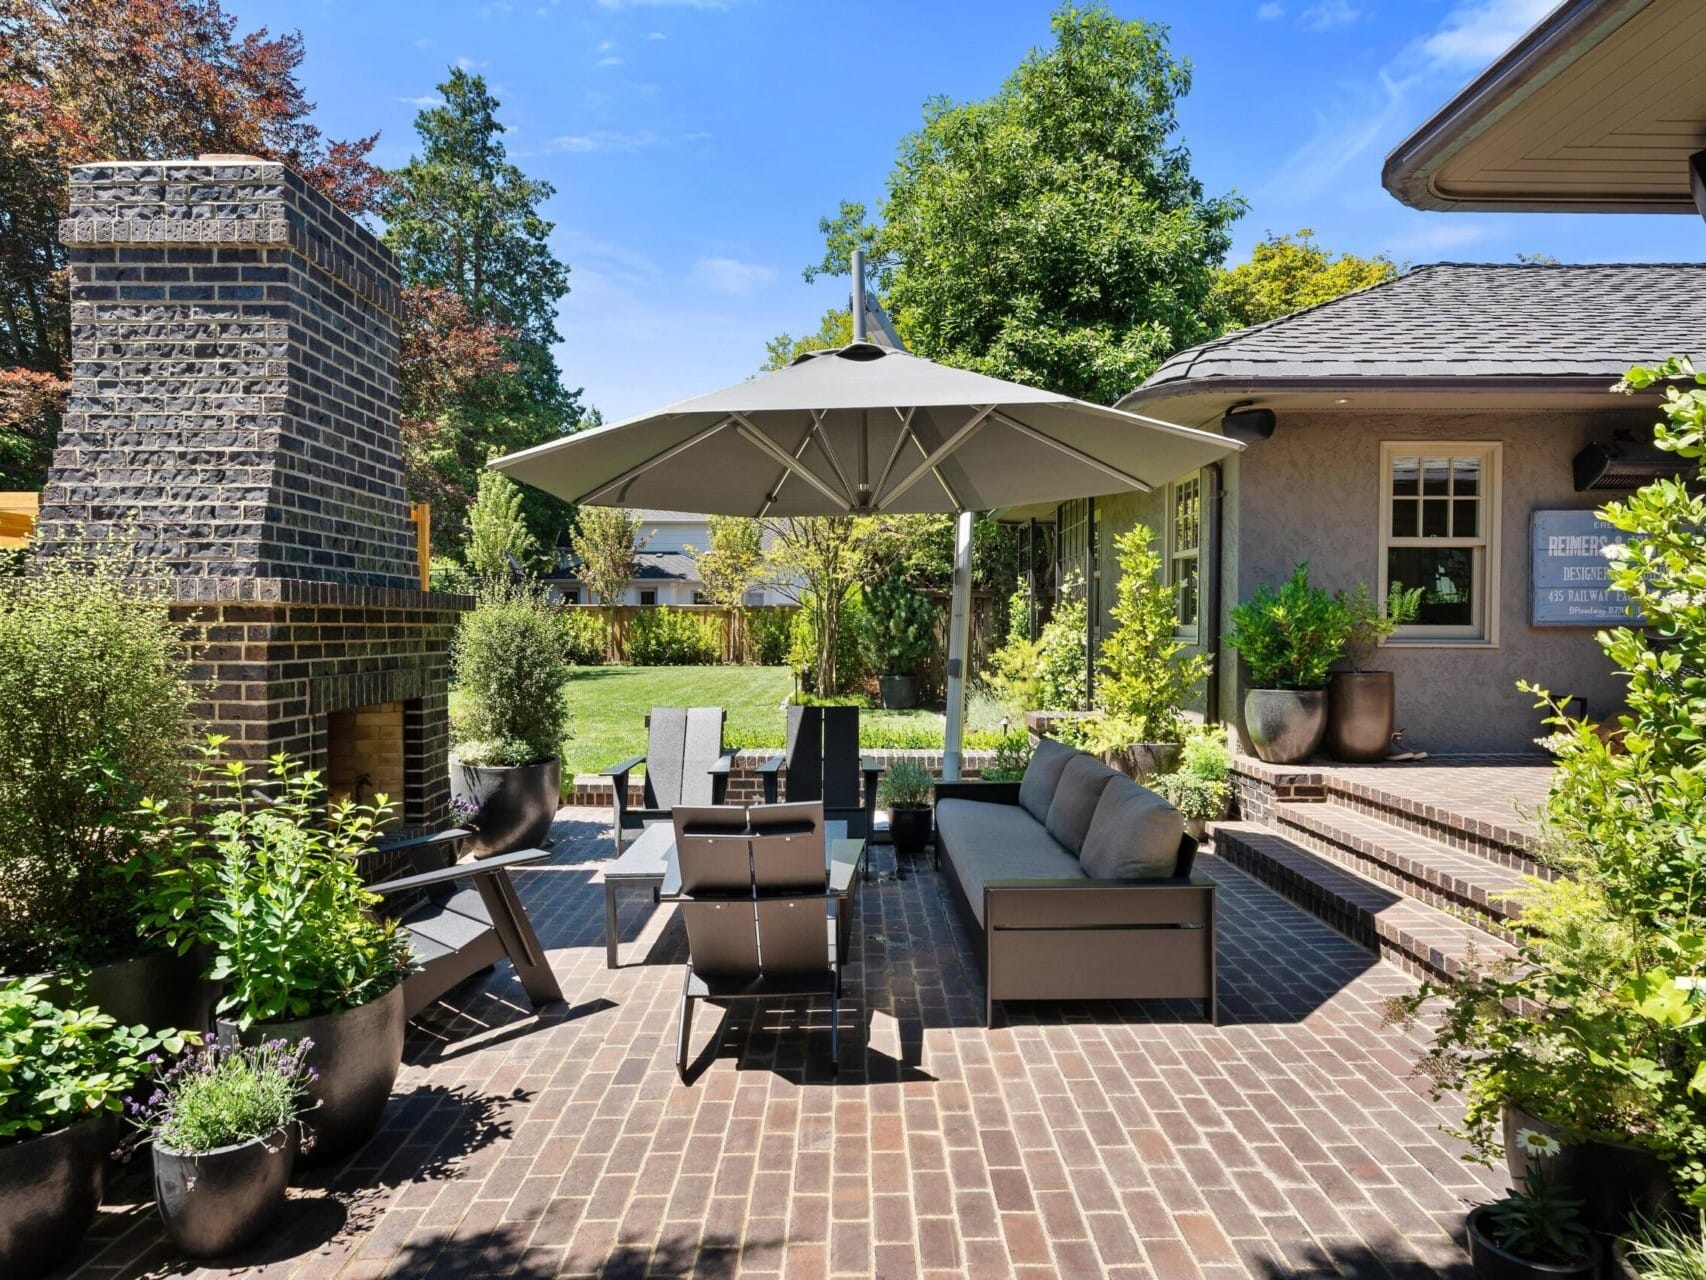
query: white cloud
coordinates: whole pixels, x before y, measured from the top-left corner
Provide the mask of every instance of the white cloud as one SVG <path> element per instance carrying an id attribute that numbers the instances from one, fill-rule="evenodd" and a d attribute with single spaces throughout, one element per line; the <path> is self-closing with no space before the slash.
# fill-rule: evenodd
<path id="1" fill-rule="evenodd" d="M 726 9 L 732 0 L 596 0 L 598 7 L 611 10 L 638 8 L 680 7 L 709 10 Z"/>
<path id="2" fill-rule="evenodd" d="M 434 38 L 426 36 L 416 38 L 412 43 L 414 47 L 419 50 L 427 50 L 436 46 L 437 42 Z"/>
<path id="3" fill-rule="evenodd" d="M 1492 226 L 1464 219 L 1463 215 L 1418 215 L 1426 220 L 1413 231 L 1394 237 L 1390 248 L 1401 253 L 1415 253 L 1428 254 L 1475 244 L 1500 235 L 1500 231 Z"/>
<path id="4" fill-rule="evenodd" d="M 646 39 L 653 41 L 660 41 L 667 38 L 664 32 L 655 30 L 647 32 Z"/>
<path id="5" fill-rule="evenodd" d="M 417 96 L 400 96 L 397 101 L 422 110 L 444 105 L 443 99 L 434 94 L 428 94 Z"/>
<path id="6" fill-rule="evenodd" d="M 607 39 L 600 42 L 597 46 L 598 53 L 609 53 L 615 51 L 618 46 L 617 42 L 613 39 Z"/>
<path id="7" fill-rule="evenodd" d="M 695 264 L 693 278 L 698 285 L 710 292 L 730 296 L 744 296 L 768 284 L 777 276 L 773 268 L 760 264 L 743 262 L 729 257 L 714 256 L 701 259 Z"/>
<path id="8" fill-rule="evenodd" d="M 604 130 L 594 130 L 579 134 L 561 135 L 550 139 L 546 151 L 574 153 L 617 152 L 633 152 L 657 145 L 661 140 L 651 131 L 643 131 L 628 133 Z"/>
<path id="9" fill-rule="evenodd" d="M 1456 5 L 1439 30 L 1422 41 L 1421 49 L 1434 69 L 1455 71 L 1477 71 L 1494 60 L 1555 6 L 1556 0 L 1477 0 Z"/>
<path id="10" fill-rule="evenodd" d="M 455 61 L 455 67 L 460 70 L 465 71 L 475 70 L 485 65 L 484 60 L 478 60 L 466 55 L 461 55 Z"/>
<path id="11" fill-rule="evenodd" d="M 1259 6 L 1256 16 L 1259 20 L 1270 21 L 1282 17 L 1284 13 L 1283 5 L 1274 0 L 1269 0 Z"/>
<path id="12" fill-rule="evenodd" d="M 611 55 L 599 59 L 596 64 L 599 67 L 618 67 L 624 65 L 624 61 L 623 57 Z"/>
<path id="13" fill-rule="evenodd" d="M 1299 23 L 1309 30 L 1319 31 L 1353 23 L 1363 16 L 1362 10 L 1347 0 L 1320 0 L 1301 11 L 1299 18 Z"/>

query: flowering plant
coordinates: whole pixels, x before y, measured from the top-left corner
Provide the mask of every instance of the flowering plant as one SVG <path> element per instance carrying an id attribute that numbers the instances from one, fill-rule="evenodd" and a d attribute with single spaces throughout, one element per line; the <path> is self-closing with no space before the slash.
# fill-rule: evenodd
<path id="1" fill-rule="evenodd" d="M 126 1115 L 136 1130 L 119 1154 L 126 1155 L 148 1140 L 174 1153 L 196 1155 L 273 1136 L 301 1116 L 308 1089 L 318 1078 L 306 1060 L 313 1041 L 305 1039 L 294 1043 L 274 1039 L 258 1046 L 216 1044 L 192 1049 L 161 1075 L 154 1091 L 145 1101 L 126 1100 Z M 159 1065 L 158 1055 L 148 1060 Z M 303 1134 L 305 1145 L 312 1135 Z"/>

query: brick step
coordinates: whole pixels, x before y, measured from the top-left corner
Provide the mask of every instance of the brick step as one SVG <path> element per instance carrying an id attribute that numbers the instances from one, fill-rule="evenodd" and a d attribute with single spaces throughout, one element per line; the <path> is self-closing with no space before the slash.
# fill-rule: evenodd
<path id="1" fill-rule="evenodd" d="M 1331 800 L 1324 802 L 1281 801 L 1274 804 L 1273 828 L 1302 846 L 1368 878 L 1447 911 L 1467 911 L 1486 918 L 1495 929 L 1521 913 L 1516 899 L 1526 875 L 1542 873 L 1539 867 L 1501 865 L 1472 850 L 1448 845 L 1440 840 Z"/>
<path id="2" fill-rule="evenodd" d="M 1514 799 L 1507 819 L 1494 822 L 1466 811 L 1462 802 L 1424 800 L 1383 785 L 1381 769 L 1331 771 L 1323 779 L 1324 799 L 1399 828 L 1526 874 L 1546 875 L 1545 870 L 1533 859 L 1536 837 L 1519 820 Z"/>
<path id="3" fill-rule="evenodd" d="M 1422 977 L 1447 980 L 1513 953 L 1512 945 L 1487 930 L 1389 886 L 1375 882 L 1272 829 L 1248 822 L 1216 824 L 1213 834 L 1216 853 L 1226 861 L 1266 883 L 1348 937 Z"/>

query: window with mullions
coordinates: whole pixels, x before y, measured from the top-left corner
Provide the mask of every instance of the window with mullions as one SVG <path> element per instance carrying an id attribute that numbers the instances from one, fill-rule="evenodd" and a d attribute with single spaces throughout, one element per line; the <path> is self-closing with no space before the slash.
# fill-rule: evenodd
<path id="1" fill-rule="evenodd" d="M 1168 486 L 1167 581 L 1176 591 L 1177 630 L 1180 635 L 1194 639 L 1197 633 L 1200 607 L 1199 572 L 1201 529 L 1201 476 L 1193 476 Z"/>
<path id="2" fill-rule="evenodd" d="M 1496 444 L 1388 443 L 1382 445 L 1382 551 L 1379 593 L 1383 600 L 1392 584 L 1423 590 L 1417 620 L 1396 632 L 1395 640 L 1485 643 L 1496 640 L 1496 584 L 1500 446 Z"/>

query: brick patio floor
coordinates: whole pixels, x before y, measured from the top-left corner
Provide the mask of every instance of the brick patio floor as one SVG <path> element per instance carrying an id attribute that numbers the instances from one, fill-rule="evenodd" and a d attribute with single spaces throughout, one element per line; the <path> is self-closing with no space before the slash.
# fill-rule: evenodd
<path id="1" fill-rule="evenodd" d="M 506 966 L 411 1031 L 407 1060 L 381 1134 L 342 1169 L 307 1174 L 267 1243 L 225 1267 L 185 1272 L 161 1237 L 140 1170 L 121 1177 L 72 1274 L 82 1280 L 169 1274 L 316 1277 L 650 1276 L 1117 1277 L 1469 1276 L 1460 1230 L 1465 1203 L 1497 1188 L 1437 1127 L 1457 1117 L 1428 1103 L 1409 1071 L 1416 1040 L 1381 1023 L 1380 1003 L 1413 983 L 1246 876 L 1210 857 L 1200 865 L 1221 884 L 1221 1027 L 1169 1005 L 1010 1006 L 1005 1026 L 983 1029 L 981 984 L 959 920 L 931 870 L 864 886 L 856 932 L 863 958 L 849 973 L 840 1078 L 828 1075 L 826 1012 L 802 1031 L 796 1010 L 739 1013 L 718 1032 L 715 1009 L 701 1009 L 694 1032 L 704 1071 L 690 1088 L 677 1083 L 673 1052 L 685 935 L 673 913 L 635 893 L 622 910 L 623 969 L 605 969 L 600 868 L 610 849 L 599 812 L 565 809 L 553 862 L 518 878 L 571 1004 L 535 1019 Z"/>

